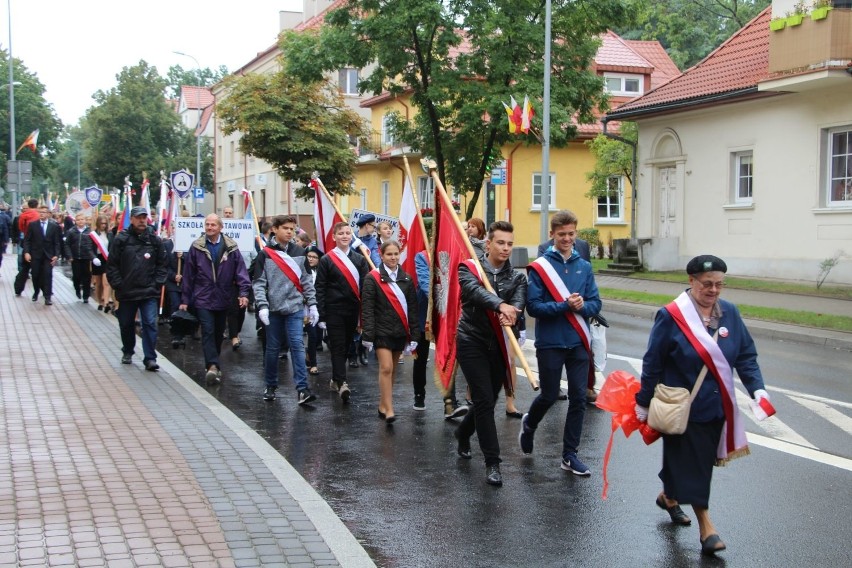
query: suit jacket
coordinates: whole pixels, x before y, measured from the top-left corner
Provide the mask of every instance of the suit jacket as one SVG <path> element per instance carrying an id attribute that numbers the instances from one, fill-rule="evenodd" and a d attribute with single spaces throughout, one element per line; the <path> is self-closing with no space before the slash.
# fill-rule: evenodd
<path id="1" fill-rule="evenodd" d="M 588 242 L 582 239 L 578 238 L 575 241 L 574 246 L 581 258 L 589 262 L 591 261 L 590 254 L 590 248 Z M 546 251 L 553 243 L 553 239 L 551 239 L 538 245 L 537 257 L 543 256 Z"/>
<path id="2" fill-rule="evenodd" d="M 23 252 L 30 254 L 33 259 L 39 259 L 43 257 L 52 258 L 61 256 L 63 247 L 62 238 L 62 229 L 55 221 L 49 220 L 47 224 L 47 230 L 46 234 L 43 232 L 41 222 L 37 220 L 30 223 L 25 234 L 23 244 Z"/>

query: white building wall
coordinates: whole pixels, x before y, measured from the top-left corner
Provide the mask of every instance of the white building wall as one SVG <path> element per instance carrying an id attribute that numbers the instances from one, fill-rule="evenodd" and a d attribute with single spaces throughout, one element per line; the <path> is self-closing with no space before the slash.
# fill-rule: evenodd
<path id="1" fill-rule="evenodd" d="M 637 206 L 637 235 L 640 240 L 660 237 L 660 215 L 656 176 L 660 167 L 675 166 L 680 176 L 679 198 L 680 232 L 673 250 L 670 241 L 665 244 L 666 255 L 655 254 L 653 244 L 646 252 L 645 259 L 649 269 L 682 268 L 694 255 L 712 253 L 724 258 L 733 274 L 813 281 L 818 275 L 820 262 L 844 250 L 847 256 L 831 272 L 828 281 L 852 283 L 852 207 L 841 210 L 826 208 L 820 186 L 825 157 L 820 153 L 822 129 L 852 124 L 852 99 L 847 92 L 822 91 L 788 94 L 776 97 L 641 120 L 639 145 L 640 179 Z M 749 148 L 753 149 L 754 169 L 753 205 L 749 207 L 732 207 L 730 153 Z M 681 155 L 669 145 L 667 157 L 653 156 L 654 145 L 668 128 L 674 135 L 669 140 L 679 140 Z"/>

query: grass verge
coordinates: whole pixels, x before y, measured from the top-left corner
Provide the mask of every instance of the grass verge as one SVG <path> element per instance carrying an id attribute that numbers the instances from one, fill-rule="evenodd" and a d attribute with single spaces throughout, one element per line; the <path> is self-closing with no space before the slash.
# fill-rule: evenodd
<path id="1" fill-rule="evenodd" d="M 737 305 L 742 315 L 746 318 L 777 322 L 823 329 L 828 329 L 847 332 L 852 332 L 852 318 L 844 316 L 838 316 L 808 312 L 742 305 Z M 654 294 L 636 291 L 612 289 L 603 287 L 598 290 L 602 298 L 632 302 L 649 305 L 662 306 L 670 302 L 673 298 L 669 295 Z"/>

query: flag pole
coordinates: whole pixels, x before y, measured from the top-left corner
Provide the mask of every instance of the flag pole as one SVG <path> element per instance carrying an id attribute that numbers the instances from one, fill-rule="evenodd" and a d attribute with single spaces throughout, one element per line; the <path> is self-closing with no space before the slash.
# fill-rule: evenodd
<path id="1" fill-rule="evenodd" d="M 416 192 L 414 188 L 413 179 L 407 157 L 404 153 L 403 158 L 406 176 L 407 176 L 412 193 L 412 197 L 415 204 L 416 214 L 418 222 L 424 235 L 427 235 L 424 221 L 422 215 L 420 204 L 418 201 Z M 426 251 L 427 258 L 430 265 L 432 261 L 431 254 L 431 243 L 427 242 Z"/>
<path id="2" fill-rule="evenodd" d="M 251 209 L 253 222 L 255 229 L 255 238 L 256 242 L 261 249 L 263 250 L 264 244 L 260 236 L 259 223 L 256 213 L 256 210 L 253 198 L 253 193 L 247 190 L 247 188 L 243 188 L 243 192 L 248 196 Z"/>
<path id="3" fill-rule="evenodd" d="M 312 179 L 316 180 L 318 186 L 324 193 L 329 202 L 331 203 L 335 210 L 341 218 L 348 222 L 347 218 L 341 211 L 319 177 L 318 173 L 314 172 L 312 175 Z M 377 268 L 372 261 L 369 249 L 363 243 L 359 248 L 360 252 L 364 255 L 372 271 Z"/>
<path id="4" fill-rule="evenodd" d="M 465 232 L 448 196 L 438 175 L 435 162 L 432 160 L 421 160 L 422 164 L 427 167 L 435 184 L 436 192 L 436 196 L 440 197 L 445 207 L 453 211 L 452 218 L 456 227 L 460 234 L 464 236 L 463 240 L 467 248 L 469 254 L 483 275 L 482 282 L 487 291 L 495 293 L 479 260 L 466 232 Z M 515 354 L 518 358 L 532 388 L 535 391 L 539 390 L 539 381 L 533 375 L 524 356 L 523 352 L 509 325 L 503 325 L 504 329 Z"/>

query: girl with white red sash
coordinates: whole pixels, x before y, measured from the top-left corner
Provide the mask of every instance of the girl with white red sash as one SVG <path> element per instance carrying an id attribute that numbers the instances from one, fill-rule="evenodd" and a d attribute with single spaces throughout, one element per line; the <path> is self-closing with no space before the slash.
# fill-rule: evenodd
<path id="1" fill-rule="evenodd" d="M 332 232 L 336 246 L 322 257 L 317 267 L 316 288 L 316 297 L 320 320 L 318 326 L 327 330 L 332 366 L 332 377 L 330 388 L 338 392 L 344 403 L 348 401 L 351 393 L 347 383 L 346 366 L 346 356 L 356 330 L 359 325 L 361 283 L 370 270 L 364 255 L 350 247 L 353 237 L 351 226 L 344 222 L 340 222 L 334 225 Z"/>
<path id="2" fill-rule="evenodd" d="M 380 253 L 382 263 L 365 278 L 362 293 L 362 345 L 369 351 L 375 348 L 379 364 L 379 385 L 380 397 L 378 415 L 390 425 L 396 420 L 392 398 L 393 381 L 400 355 L 414 352 L 419 338 L 418 308 L 415 288 L 412 278 L 399 267 L 400 246 L 395 240 L 386 240 L 381 244 Z"/>
<path id="3" fill-rule="evenodd" d="M 90 234 L 90 238 L 94 241 L 96 252 L 95 257 L 92 261 L 92 279 L 95 285 L 95 299 L 98 304 L 98 311 L 109 312 L 113 306 L 112 297 L 112 289 L 106 277 L 106 264 L 110 245 L 114 235 L 109 230 L 109 218 L 104 215 L 99 215 Z"/>
<path id="4" fill-rule="evenodd" d="M 757 402 L 768 401 L 754 343 L 736 307 L 720 298 L 727 266 L 722 259 L 711 255 L 694 257 L 687 265 L 690 287 L 675 300 L 658 311 L 643 361 L 640 390 L 636 395 L 636 414 L 641 422 L 647 421 L 648 409 L 657 383 L 691 390 L 705 365 L 709 369 L 691 406 L 687 430 L 681 435 L 663 435 L 663 465 L 659 475 L 663 483 L 663 492 L 657 497 L 656 505 L 668 512 L 673 524 L 690 525 L 692 520 L 680 509 L 680 504 L 691 504 L 698 521 L 702 554 L 711 555 L 726 548 L 709 516 L 709 498 L 713 467 L 749 453 L 742 418 L 739 414 L 734 390 L 733 369 L 737 371 L 742 383 Z"/>

